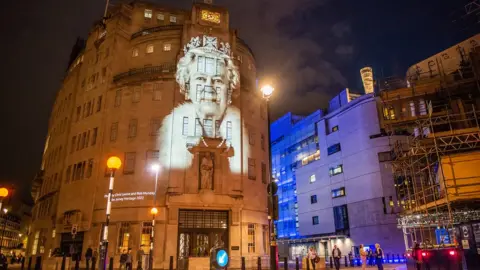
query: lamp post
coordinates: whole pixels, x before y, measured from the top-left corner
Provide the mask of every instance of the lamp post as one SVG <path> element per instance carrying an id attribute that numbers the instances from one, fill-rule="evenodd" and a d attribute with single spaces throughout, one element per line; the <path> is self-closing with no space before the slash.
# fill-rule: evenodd
<path id="1" fill-rule="evenodd" d="M 106 221 L 103 229 L 102 244 L 100 248 L 101 250 L 101 266 L 103 270 L 106 270 L 107 259 L 108 249 L 108 229 L 111 211 L 111 206 L 113 193 L 114 181 L 114 176 L 116 171 L 121 167 L 122 163 L 120 158 L 113 156 L 107 159 L 107 166 L 110 171 L 109 192 L 108 192 L 106 212 Z"/>
<path id="2" fill-rule="evenodd" d="M 0 243 L 0 253 L 1 253 L 3 246 L 3 241 L 6 228 L 7 221 L 7 217 L 8 209 L 4 208 L 3 210 L 4 214 L 4 221 L 2 229 L 2 233 Z"/>
<path id="3" fill-rule="evenodd" d="M 158 182 L 158 176 L 160 168 L 159 164 L 153 164 L 151 167 L 152 171 L 156 172 L 155 173 L 155 185 L 153 203 L 153 207 L 152 207 L 150 212 L 152 215 L 152 225 L 150 238 L 150 242 L 149 263 L 149 269 L 152 270 L 153 268 L 153 261 L 154 241 L 155 221 L 155 217 L 158 213 L 158 209 L 155 207 L 156 203 L 157 186 Z"/>
<path id="4" fill-rule="evenodd" d="M 4 198 L 8 196 L 9 192 L 7 188 L 0 188 L 0 209 L 2 208 L 3 200 Z"/>
<path id="5" fill-rule="evenodd" d="M 271 237 L 270 242 L 270 270 L 274 270 L 278 269 L 277 254 L 276 233 L 275 233 L 273 217 L 273 203 L 274 205 L 273 198 L 274 193 L 269 196 L 270 203 L 269 216 L 269 228 Z M 270 140 L 270 119 L 271 121 L 270 112 L 270 105 L 269 100 L 273 93 L 274 89 L 271 85 L 267 84 L 261 87 L 262 97 L 266 102 L 267 108 L 268 130 L 268 135 L 269 161 L 270 179 L 272 179 L 272 158 Z"/>

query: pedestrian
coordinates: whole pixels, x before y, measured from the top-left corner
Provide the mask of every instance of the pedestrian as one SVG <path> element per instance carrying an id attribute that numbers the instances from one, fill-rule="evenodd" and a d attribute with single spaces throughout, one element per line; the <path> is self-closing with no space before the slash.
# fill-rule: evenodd
<path id="1" fill-rule="evenodd" d="M 142 261 L 144 253 L 143 249 L 141 249 L 145 246 L 143 245 L 141 245 L 139 250 L 137 252 L 136 256 L 138 269 L 141 270 L 143 268 Z"/>
<path id="2" fill-rule="evenodd" d="M 92 264 L 91 268 L 92 270 L 95 269 L 96 264 L 98 256 L 98 253 L 97 248 L 95 248 L 92 255 Z"/>
<path id="3" fill-rule="evenodd" d="M 416 241 L 412 250 L 412 256 L 415 262 L 416 268 L 418 270 L 422 269 L 421 268 L 422 262 L 421 250 L 420 246 Z"/>
<path id="4" fill-rule="evenodd" d="M 129 248 L 128 249 L 127 256 L 126 265 L 126 269 L 128 270 L 132 270 L 132 260 L 133 262 L 132 257 L 131 250 L 133 249 Z"/>
<path id="5" fill-rule="evenodd" d="M 369 248 L 367 254 L 368 265 L 371 266 L 373 265 L 373 253 L 371 248 Z"/>
<path id="6" fill-rule="evenodd" d="M 378 269 L 379 270 L 383 270 L 383 251 L 380 246 L 380 244 L 376 243 L 375 246 L 376 250 L 375 251 L 375 256 L 376 262 Z"/>
<path id="7" fill-rule="evenodd" d="M 90 268 L 90 263 L 93 255 L 93 251 L 91 247 L 92 246 L 89 246 L 86 251 L 85 255 L 86 261 L 86 269 L 89 270 Z"/>
<path id="8" fill-rule="evenodd" d="M 129 270 L 127 269 L 126 268 L 127 257 L 127 250 L 123 250 L 122 254 L 120 256 L 120 265 L 119 270 L 125 269 L 125 270 Z"/>
<path id="9" fill-rule="evenodd" d="M 362 243 L 359 247 L 359 250 L 362 263 L 362 270 L 365 270 L 366 269 L 367 259 L 367 253 L 364 249 L 364 245 Z"/>
<path id="10" fill-rule="evenodd" d="M 309 248 L 308 255 L 308 262 L 310 265 L 310 270 L 315 270 L 316 262 L 317 258 L 317 254 L 313 246 Z"/>
<path id="11" fill-rule="evenodd" d="M 335 244 L 334 247 L 332 251 L 332 255 L 334 262 L 334 263 L 336 270 L 339 270 L 340 268 L 341 251 L 340 250 Z"/>
<path id="12" fill-rule="evenodd" d="M 7 262 L 7 258 L 0 250 L 0 269 L 5 270 L 7 269 L 8 261 Z"/>

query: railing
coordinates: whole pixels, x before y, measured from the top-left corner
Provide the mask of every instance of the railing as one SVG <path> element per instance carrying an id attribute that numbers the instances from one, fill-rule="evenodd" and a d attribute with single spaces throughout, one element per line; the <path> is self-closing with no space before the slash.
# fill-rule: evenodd
<path id="1" fill-rule="evenodd" d="M 138 37 L 143 36 L 149 35 L 153 33 L 158 32 L 170 30 L 181 30 L 183 29 L 183 25 L 166 25 L 162 26 L 159 26 L 142 30 L 133 34 L 132 33 L 131 40 L 132 40 Z"/>
<path id="2" fill-rule="evenodd" d="M 123 73 L 118 74 L 113 77 L 113 82 L 117 82 L 118 81 L 129 77 L 141 75 L 148 75 L 162 73 L 171 73 L 175 72 L 176 68 L 175 64 L 169 64 L 171 63 L 167 64 L 163 64 L 159 66 L 155 66 L 140 68 L 135 68 Z"/>

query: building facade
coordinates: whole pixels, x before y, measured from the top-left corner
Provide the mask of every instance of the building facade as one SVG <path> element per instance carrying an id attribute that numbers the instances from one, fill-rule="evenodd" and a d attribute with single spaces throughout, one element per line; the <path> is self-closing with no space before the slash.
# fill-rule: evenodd
<path id="1" fill-rule="evenodd" d="M 358 245 L 372 246 L 379 242 L 386 253 L 400 254 L 404 252 L 402 231 L 397 229 L 396 210 L 396 194 L 390 164 L 390 144 L 389 137 L 382 134 L 378 115 L 377 100 L 372 94 L 366 94 L 326 115 L 316 123 L 320 156 L 317 160 L 297 170 L 296 175 L 298 204 L 299 232 L 303 237 L 301 243 L 293 244 L 289 255 L 294 256 L 311 246 L 315 246 L 321 256 L 330 257 L 333 245 L 337 245 L 345 256 L 349 253 L 358 254 Z"/>
<path id="2" fill-rule="evenodd" d="M 72 251 L 85 253 L 87 247 L 98 249 L 105 222 L 109 172 L 105 161 L 111 156 L 121 157 L 122 166 L 115 174 L 108 238 L 108 257 L 114 257 L 114 267 L 118 268 L 119 254 L 131 247 L 134 256 L 140 249 L 149 254 L 151 231 L 155 231 L 153 261 L 154 269 L 168 269 L 171 257 L 177 269 L 186 269 L 189 264 L 207 264 L 210 248 L 222 246 L 230 249 L 231 267 L 240 267 L 240 257 L 247 257 L 247 264 L 260 256 L 267 256 L 269 243 L 266 186 L 269 180 L 266 104 L 255 84 L 256 75 L 254 54 L 229 25 L 228 11 L 222 7 L 197 3 L 189 11 L 166 8 L 135 0 L 132 4 L 123 4 L 111 9 L 107 20 L 94 26 L 89 35 L 85 47 L 72 62 L 55 102 L 49 125 L 49 130 L 36 200 L 29 252 L 47 261 L 53 249 L 58 248 L 68 254 Z M 153 206 L 158 209 L 153 228 L 150 210 Z M 158 176 L 149 168 L 155 164 L 160 166 Z M 72 227 L 78 228 L 74 239 L 71 233 Z"/>

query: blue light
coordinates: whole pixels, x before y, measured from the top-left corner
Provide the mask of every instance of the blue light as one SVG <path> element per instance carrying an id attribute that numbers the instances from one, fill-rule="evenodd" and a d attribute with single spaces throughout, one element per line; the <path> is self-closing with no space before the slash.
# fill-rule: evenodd
<path id="1" fill-rule="evenodd" d="M 227 252 L 224 250 L 222 249 L 217 252 L 216 257 L 217 264 L 221 267 L 223 267 L 227 266 L 229 260 Z"/>
<path id="2" fill-rule="evenodd" d="M 394 262 L 397 263 L 400 261 L 397 259 L 395 259 Z"/>
<path id="3" fill-rule="evenodd" d="M 394 261 L 390 260 L 389 259 L 389 263 L 392 263 Z"/>

